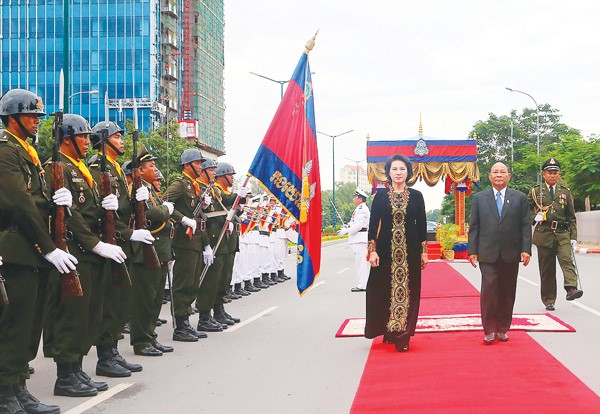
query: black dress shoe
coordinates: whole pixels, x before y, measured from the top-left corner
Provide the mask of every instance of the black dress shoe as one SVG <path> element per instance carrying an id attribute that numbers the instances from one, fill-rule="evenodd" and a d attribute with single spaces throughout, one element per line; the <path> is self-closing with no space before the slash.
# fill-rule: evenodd
<path id="1" fill-rule="evenodd" d="M 397 351 L 398 352 L 408 352 L 409 350 L 409 344 L 407 343 L 398 342 L 394 344 Z"/>
<path id="2" fill-rule="evenodd" d="M 164 353 L 167 353 L 175 351 L 173 347 L 161 344 L 159 342 L 155 342 L 152 346 L 158 350 Z"/>
<path id="3" fill-rule="evenodd" d="M 134 352 L 136 355 L 145 356 L 149 356 L 154 357 L 163 355 L 163 352 L 153 346 L 149 346 L 139 350 L 135 350 L 134 348 Z"/>
<path id="4" fill-rule="evenodd" d="M 162 326 L 162 322 L 161 321 L 157 319 L 156 323 L 155 324 L 156 327 L 158 327 Z"/>
<path id="5" fill-rule="evenodd" d="M 547 311 L 555 311 L 555 305 L 553 304 L 547 304 L 545 307 Z"/>
<path id="6" fill-rule="evenodd" d="M 167 324 L 168 321 L 166 319 L 158 318 L 158 322 L 159 321 L 163 324 Z"/>
<path id="7" fill-rule="evenodd" d="M 359 287 L 355 287 L 350 290 L 353 292 L 365 292 L 366 290 L 367 289 L 357 288 Z"/>
<path id="8" fill-rule="evenodd" d="M 28 370 L 30 375 L 34 374 L 35 373 L 35 369 L 31 366 L 28 366 Z"/>
<path id="9" fill-rule="evenodd" d="M 493 343 L 494 342 L 496 338 L 496 334 L 494 333 L 489 333 L 491 334 L 486 334 L 484 337 L 484 344 L 488 345 Z"/>
<path id="10" fill-rule="evenodd" d="M 130 332 L 130 327 L 129 323 L 126 323 L 122 331 L 122 333 L 127 334 L 131 333 Z"/>
<path id="11" fill-rule="evenodd" d="M 571 301 L 579 298 L 583 296 L 583 291 L 574 287 L 568 287 L 567 290 L 566 299 L 567 301 Z"/>
<path id="12" fill-rule="evenodd" d="M 497 339 L 501 342 L 507 342 L 509 338 L 507 334 L 508 333 L 504 333 L 500 332 L 498 333 L 497 334 Z"/>

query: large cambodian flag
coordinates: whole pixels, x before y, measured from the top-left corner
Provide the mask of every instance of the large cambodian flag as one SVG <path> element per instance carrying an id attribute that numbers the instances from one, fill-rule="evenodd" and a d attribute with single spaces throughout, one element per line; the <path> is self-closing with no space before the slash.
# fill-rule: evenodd
<path id="1" fill-rule="evenodd" d="M 284 208 L 300 223 L 299 230 L 297 260 L 297 286 L 301 295 L 313 284 L 320 271 L 322 210 L 319 166 L 314 107 L 314 100 L 308 54 L 314 45 L 314 36 L 308 43 L 289 82 L 285 93 L 260 147 L 247 174 L 254 176 L 273 195 L 277 198 Z"/>

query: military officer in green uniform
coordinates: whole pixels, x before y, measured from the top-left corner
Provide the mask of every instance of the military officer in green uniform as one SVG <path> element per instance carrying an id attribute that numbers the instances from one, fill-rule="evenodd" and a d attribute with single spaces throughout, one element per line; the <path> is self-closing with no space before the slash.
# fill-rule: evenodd
<path id="1" fill-rule="evenodd" d="M 60 272 L 66 273 L 75 269 L 77 258 L 57 248 L 48 232 L 48 218 L 51 200 L 57 205 L 70 207 L 72 202 L 71 192 L 64 188 L 57 190 L 51 199 L 37 151 L 27 142 L 28 138 L 35 139 L 40 121 L 39 117 L 46 115 L 41 98 L 29 91 L 15 88 L 5 93 L 0 100 L 0 117 L 6 129 L 0 134 L 0 170 L 2 174 L 0 185 L 0 253 L 3 257 L 2 274 L 9 301 L 8 305 L 0 308 L 0 412 L 19 413 L 60 413 L 60 407 L 43 404 L 29 393 L 25 382 L 29 377 L 28 362 L 35 357 L 39 343 L 47 285 L 51 264 Z"/>
<path id="2" fill-rule="evenodd" d="M 570 301 L 579 298 L 583 295 L 583 291 L 577 288 L 578 284 L 576 270 L 573 262 L 574 258 L 574 248 L 577 238 L 576 218 L 572 196 L 570 190 L 560 179 L 560 163 L 554 158 L 550 158 L 542 165 L 542 174 L 544 183 L 531 189 L 529 193 L 529 200 L 532 219 L 536 223 L 532 240 L 533 244 L 537 246 L 539 267 L 541 280 L 541 298 L 547 310 L 551 311 L 555 310 L 555 302 L 557 294 L 556 269 L 556 260 L 558 259 L 564 278 L 564 287 L 566 291 L 566 299 Z"/>
<path id="3" fill-rule="evenodd" d="M 180 157 L 180 163 L 182 170 L 182 174 L 174 180 L 167 189 L 163 199 L 174 204 L 174 210 L 171 216 L 176 224 L 172 241 L 172 245 L 175 261 L 173 279 L 173 302 L 176 326 L 173 333 L 173 341 L 194 342 L 207 336 L 204 332 L 198 332 L 190 326 L 189 317 L 192 313 L 192 304 L 196 298 L 199 278 L 203 268 L 203 256 L 205 248 L 212 256 L 202 221 L 194 218 L 194 212 L 199 203 L 201 207 L 205 201 L 201 199 L 202 195 L 196 179 L 200 174 L 204 158 L 199 150 L 195 148 L 190 148 L 183 151 Z"/>
<path id="4" fill-rule="evenodd" d="M 235 256 L 239 249 L 239 219 L 236 213 L 231 218 L 228 228 L 221 243 L 225 244 L 223 252 L 223 262 L 221 274 L 221 281 L 217 293 L 216 303 L 213 308 L 214 315 L 214 319 L 221 324 L 231 325 L 241 322 L 239 318 L 233 317 L 225 311 L 222 298 L 231 291 L 231 283 Z M 240 195 L 240 205 L 245 204 L 245 198 L 249 190 L 245 187 L 240 188 L 237 194 L 231 192 L 231 188 L 234 182 L 235 169 L 231 164 L 224 162 L 219 162 L 216 168 L 215 173 L 216 180 L 215 189 L 223 206 L 227 211 L 233 204 L 237 196 Z M 250 293 L 244 291 L 247 295 Z"/>
<path id="5" fill-rule="evenodd" d="M 117 161 L 117 157 L 124 155 L 125 148 L 122 136 L 124 130 L 113 121 L 97 123 L 92 129 L 93 133 L 90 137 L 92 147 L 99 152 L 91 157 L 88 164 L 91 173 L 97 183 L 101 181 L 102 155 L 103 148 L 112 191 L 118 200 L 118 208 L 115 223 L 117 243 L 123 250 L 127 256 L 131 257 L 131 244 L 152 243 L 154 239 L 147 229 L 132 230 L 129 225 L 132 213 L 132 207 L 128 184 L 124 173 Z M 109 281 L 105 295 L 100 333 L 95 343 L 98 357 L 96 368 L 96 375 L 111 377 L 128 377 L 133 372 L 138 372 L 142 370 L 142 365 L 127 362 L 120 354 L 118 350 L 118 340 L 123 338 L 122 331 L 129 319 L 131 288 L 128 283 L 122 282 L 117 286 Z M 136 194 L 136 200 L 145 201 L 149 198 L 147 188 L 141 188 Z M 103 137 L 107 137 L 106 142 L 102 144 Z M 129 260 L 125 262 L 129 267 Z"/>
<path id="6" fill-rule="evenodd" d="M 60 126 L 62 137 L 60 148 L 60 160 L 63 170 L 65 186 L 73 195 L 73 205 L 67 223 L 68 230 L 72 237 L 67 238 L 69 250 L 78 260 L 77 268 L 84 296 L 65 299 L 61 297 L 59 276 L 57 272 L 51 272 L 49 310 L 54 316 L 53 332 L 54 342 L 52 354 L 57 366 L 57 378 L 54 389 L 54 395 L 77 397 L 93 396 L 109 387 L 106 383 L 93 381 L 82 369 L 82 361 L 99 334 L 105 290 L 108 282 L 106 259 L 121 263 L 125 262 L 126 256 L 121 247 L 102 242 L 100 236 L 100 222 L 102 215 L 102 209 L 116 211 L 118 207 L 118 198 L 113 194 L 105 197 L 101 200 L 95 180 L 83 160 L 90 144 L 89 136 L 92 132 L 87 121 L 83 117 L 73 114 L 64 114 L 63 122 Z M 46 180 L 50 177 L 51 164 L 46 169 Z"/>
<path id="7" fill-rule="evenodd" d="M 138 156 L 139 170 L 143 186 L 149 191 L 148 208 L 146 215 L 150 230 L 154 238 L 154 246 L 162 267 L 156 269 L 145 268 L 143 249 L 139 243 L 133 244 L 133 249 L 131 273 L 133 287 L 132 291 L 130 329 L 130 341 L 136 355 L 149 356 L 161 356 L 166 352 L 172 352 L 174 348 L 157 342 L 156 323 L 159 316 L 162 304 L 163 292 L 166 279 L 168 262 L 172 259 L 171 243 L 172 231 L 172 225 L 170 217 L 174 210 L 173 202 L 163 202 L 151 184 L 157 180 L 158 169 L 155 164 L 156 157 L 149 153 L 144 147 Z"/>

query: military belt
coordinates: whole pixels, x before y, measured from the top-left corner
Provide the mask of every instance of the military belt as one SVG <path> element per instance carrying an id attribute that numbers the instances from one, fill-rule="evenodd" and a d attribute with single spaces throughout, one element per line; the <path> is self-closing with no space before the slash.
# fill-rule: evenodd
<path id="1" fill-rule="evenodd" d="M 206 228 L 209 229 L 222 229 L 222 228 L 224 224 L 223 222 L 219 222 L 211 221 L 210 220 L 206 222 Z"/>
<path id="2" fill-rule="evenodd" d="M 570 227 L 568 222 L 554 221 L 545 221 L 541 223 L 541 224 L 553 230 L 561 230 L 570 231 Z"/>
<path id="3" fill-rule="evenodd" d="M 260 230 L 259 233 L 261 235 L 265 235 L 269 236 L 270 234 L 270 232 L 268 231 L 264 231 Z"/>

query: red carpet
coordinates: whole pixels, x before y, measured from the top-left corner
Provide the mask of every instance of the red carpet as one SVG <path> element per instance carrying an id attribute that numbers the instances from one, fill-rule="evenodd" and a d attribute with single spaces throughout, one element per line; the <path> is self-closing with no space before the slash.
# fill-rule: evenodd
<path id="1" fill-rule="evenodd" d="M 381 337 L 374 340 L 352 408 L 351 413 L 485 413 L 489 414 L 522 413 L 591 413 L 600 411 L 600 398 L 551 355 L 524 332 L 509 332 L 509 343 L 482 344 L 482 332 L 418 333 L 413 339 L 409 353 L 397 353 L 392 345 L 382 343 Z M 429 315 L 461 312 L 474 313 L 479 312 L 479 302 L 471 300 L 479 294 L 460 274 L 444 263 L 432 263 L 423 275 L 423 296 L 420 313 Z"/>

